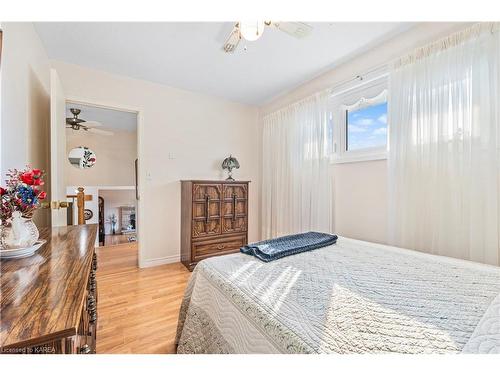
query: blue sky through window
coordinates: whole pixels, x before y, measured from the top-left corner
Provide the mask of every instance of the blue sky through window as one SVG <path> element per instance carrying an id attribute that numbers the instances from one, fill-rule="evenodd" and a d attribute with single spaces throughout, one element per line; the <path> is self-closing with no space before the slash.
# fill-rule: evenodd
<path id="1" fill-rule="evenodd" d="M 385 147 L 387 142 L 387 102 L 385 102 L 380 104 L 374 105 L 356 110 L 348 111 L 347 118 L 347 150 L 349 151 L 377 147 Z"/>

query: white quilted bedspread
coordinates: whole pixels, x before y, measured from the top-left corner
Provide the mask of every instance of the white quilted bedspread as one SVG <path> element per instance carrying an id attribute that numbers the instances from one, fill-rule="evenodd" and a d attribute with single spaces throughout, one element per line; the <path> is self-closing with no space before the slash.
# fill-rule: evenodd
<path id="1" fill-rule="evenodd" d="M 205 260 L 196 267 L 187 289 L 180 315 L 177 340 L 179 353 L 395 353 L 500 353 L 500 268 L 435 256 L 340 237 L 336 245 L 266 263 L 244 254 L 236 254 Z"/>

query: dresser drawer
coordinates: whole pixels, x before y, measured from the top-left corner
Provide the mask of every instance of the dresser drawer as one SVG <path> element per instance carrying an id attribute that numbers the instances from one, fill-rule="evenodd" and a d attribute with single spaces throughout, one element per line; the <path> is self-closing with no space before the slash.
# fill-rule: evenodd
<path id="1" fill-rule="evenodd" d="M 234 236 L 214 239 L 212 240 L 200 241 L 196 241 L 192 243 L 192 254 L 195 261 L 199 261 L 208 257 L 218 255 L 222 255 L 239 251 L 240 247 L 246 244 L 246 235 L 240 235 L 238 236 Z"/>

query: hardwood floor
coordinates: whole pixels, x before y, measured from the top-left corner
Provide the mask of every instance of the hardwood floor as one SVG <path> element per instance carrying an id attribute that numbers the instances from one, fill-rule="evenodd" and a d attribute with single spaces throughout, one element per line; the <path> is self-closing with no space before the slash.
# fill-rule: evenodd
<path id="1" fill-rule="evenodd" d="M 143 269 L 137 268 L 137 243 L 132 243 L 107 247 L 101 247 L 97 249 L 98 261 L 97 281 L 98 285 L 98 312 L 97 353 L 175 353 L 174 343 L 179 309 L 186 284 L 191 274 L 181 263 L 170 264 L 161 266 Z"/>
<path id="2" fill-rule="evenodd" d="M 128 240 L 129 237 L 134 236 L 135 236 L 135 233 L 131 234 L 121 234 L 109 235 L 105 235 L 104 240 L 105 247 L 106 246 L 118 245 L 121 244 L 128 243 L 132 242 Z"/>

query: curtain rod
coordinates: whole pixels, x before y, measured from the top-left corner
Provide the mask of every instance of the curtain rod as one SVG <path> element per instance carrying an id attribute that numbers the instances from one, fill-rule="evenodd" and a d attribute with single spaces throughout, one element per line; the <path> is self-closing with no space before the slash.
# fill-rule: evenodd
<path id="1" fill-rule="evenodd" d="M 275 113 L 277 113 L 286 108 L 294 106 L 302 102 L 310 99 L 315 96 L 325 94 L 334 96 L 342 93 L 348 90 L 355 89 L 358 85 L 348 87 L 341 91 L 338 90 L 353 82 L 360 81 L 359 85 L 367 83 L 380 78 L 389 74 L 387 70 L 389 65 L 390 64 L 384 63 L 368 70 L 355 76 L 340 82 L 336 83 L 334 87 L 330 86 L 328 88 L 317 91 L 307 96 L 282 107 L 263 116 L 264 118 Z M 381 73 L 371 78 L 367 77 L 377 72 Z"/>
<path id="2" fill-rule="evenodd" d="M 488 33 L 492 34 L 499 31 L 500 27 L 500 22 L 478 22 L 464 29 L 455 32 L 437 40 L 432 41 L 432 42 L 414 49 L 412 52 L 394 60 L 392 63 L 396 69 L 414 63 L 435 53 L 446 50 L 464 43 L 472 39 Z"/>
<path id="3" fill-rule="evenodd" d="M 351 78 L 338 83 L 334 86 L 327 89 L 326 91 L 333 96 L 339 95 L 349 90 L 355 89 L 358 85 L 352 86 L 348 84 L 358 81 L 360 85 L 368 83 L 388 75 L 388 68 L 389 64 L 384 63 L 368 70 Z"/>
<path id="4" fill-rule="evenodd" d="M 379 71 L 382 73 L 378 76 L 371 79 L 372 80 L 381 77 L 387 73 L 389 66 L 397 64 L 405 57 L 407 57 L 416 53 L 416 51 L 420 51 L 434 47 L 439 45 L 443 45 L 443 47 L 448 47 L 454 40 L 455 44 L 459 40 L 464 39 L 472 35 L 477 34 L 485 30 L 490 31 L 492 34 L 500 29 L 500 22 L 490 22 L 486 23 L 477 23 L 463 30 L 451 34 L 446 37 L 437 40 L 430 43 L 425 46 L 420 47 L 413 51 L 413 53 L 405 56 L 393 59 L 390 61 L 372 68 L 369 70 L 363 73 L 339 83 L 325 90 L 330 92 L 333 94 L 339 94 L 335 92 L 341 87 L 345 85 L 358 80 L 360 81 L 365 81 L 365 77 Z"/>

